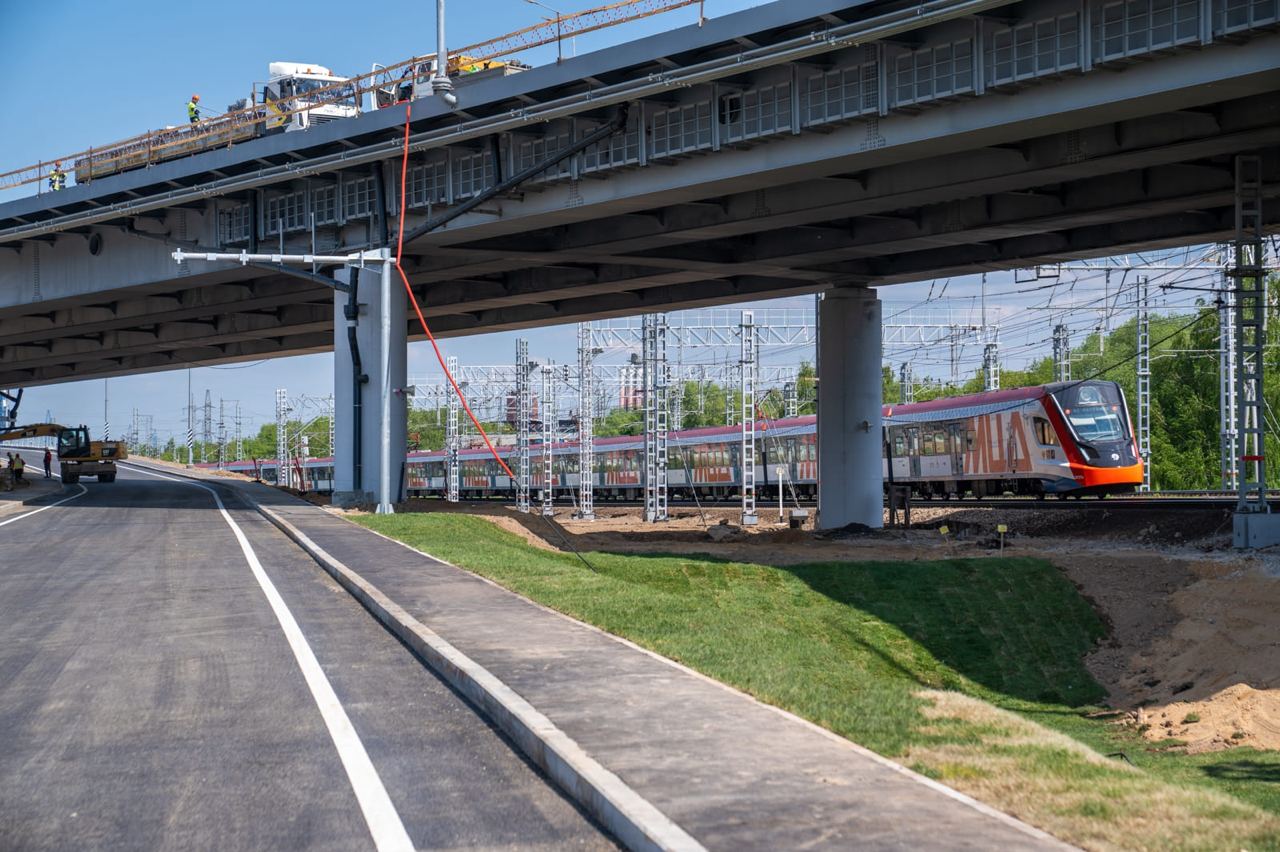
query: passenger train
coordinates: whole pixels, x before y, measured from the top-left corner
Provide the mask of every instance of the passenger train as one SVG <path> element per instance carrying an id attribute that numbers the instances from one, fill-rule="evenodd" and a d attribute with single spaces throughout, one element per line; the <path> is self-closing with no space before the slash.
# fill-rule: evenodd
<path id="1" fill-rule="evenodd" d="M 1122 390 L 1112 381 L 1080 381 L 989 392 L 911 404 L 884 406 L 884 481 L 910 485 L 914 494 L 925 499 L 1008 494 L 1071 497 L 1132 492 L 1143 480 L 1143 469 Z M 741 484 L 741 428 L 714 427 L 671 432 L 669 436 L 668 490 L 672 498 L 722 499 L 736 496 Z M 815 497 L 817 489 L 817 451 L 816 418 L 811 416 L 758 422 L 755 483 L 759 497 L 776 496 L 780 484 L 801 499 Z M 642 496 L 643 438 L 638 435 L 595 439 L 595 500 L 635 500 Z M 513 483 L 485 448 L 470 447 L 459 452 L 459 494 L 462 499 L 514 498 Z M 404 492 L 413 497 L 443 496 L 447 484 L 444 451 L 410 452 L 405 470 Z M 569 499 L 578 487 L 577 442 L 560 442 L 551 446 L 554 497 Z M 317 458 L 294 462 L 307 490 L 331 491 L 333 459 Z M 234 462 L 225 467 L 276 482 L 276 461 Z M 538 496 L 543 488 L 542 444 L 530 446 L 532 492 Z M 497 449 L 513 471 L 517 463 L 515 447 Z"/>

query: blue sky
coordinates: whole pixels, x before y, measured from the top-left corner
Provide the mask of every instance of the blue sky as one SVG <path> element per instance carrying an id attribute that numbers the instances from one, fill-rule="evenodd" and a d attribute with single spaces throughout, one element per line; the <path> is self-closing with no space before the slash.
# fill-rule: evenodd
<path id="1" fill-rule="evenodd" d="M 272 60 L 319 62 L 344 75 L 365 72 L 376 62 L 387 64 L 435 49 L 434 3 L 372 2 L 357 4 L 327 0 L 281 7 L 231 0 L 215 4 L 134 0 L 108 5 L 88 0 L 36 3 L 0 0 L 0 74 L 12 84 L 6 133 L 0 134 L 0 171 L 185 120 L 185 101 L 197 91 L 207 107 L 217 110 L 247 94 Z M 215 399 L 239 400 L 250 430 L 273 416 L 275 388 L 316 397 L 332 392 L 332 355 L 325 354 L 193 370 L 192 383 L 198 404 L 207 388 Z M 185 434 L 186 371 L 110 379 L 110 421 L 119 435 L 134 409 L 153 416 L 159 435 Z M 472 43 L 536 23 L 546 12 L 522 0 L 450 0 L 448 25 L 449 45 Z M 103 380 L 28 390 L 20 420 L 43 419 L 47 410 L 60 422 L 88 423 L 97 433 L 103 424 Z M 564 50 L 582 53 L 697 22 L 696 5 L 656 17 L 582 36 Z M 502 363 L 513 358 L 515 333 L 450 340 L 444 346 L 463 363 Z M 573 360 L 575 330 L 571 325 L 524 332 L 532 353 L 560 361 Z M 881 296 L 898 302 L 923 299 L 943 282 L 925 282 L 891 288 Z M 435 373 L 435 360 L 425 343 L 410 346 L 410 375 Z M 759 0 L 706 0 L 706 14 L 711 18 L 760 4 Z M 949 282 L 946 295 L 973 302 L 979 288 L 977 276 Z M 553 45 L 520 55 L 533 65 L 555 60 Z M 1017 289 L 1010 275 L 991 276 L 990 290 L 1004 294 Z M 598 5 L 599 0 L 547 4 L 567 13 Z M 1049 337 L 1046 329 L 1027 329 L 1025 347 Z M 1022 297 L 999 296 L 992 305 L 1026 304 Z"/>

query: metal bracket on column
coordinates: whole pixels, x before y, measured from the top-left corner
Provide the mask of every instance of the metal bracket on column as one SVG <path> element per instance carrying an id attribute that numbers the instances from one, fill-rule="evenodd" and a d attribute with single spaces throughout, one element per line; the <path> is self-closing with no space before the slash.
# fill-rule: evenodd
<path id="1" fill-rule="evenodd" d="M 8 409 L 5 413 L 5 419 L 9 422 L 6 424 L 0 421 L 0 426 L 4 426 L 13 427 L 16 423 L 17 412 L 23 395 L 23 389 L 19 388 L 11 393 L 9 392 L 0 390 L 0 398 L 9 403 Z"/>

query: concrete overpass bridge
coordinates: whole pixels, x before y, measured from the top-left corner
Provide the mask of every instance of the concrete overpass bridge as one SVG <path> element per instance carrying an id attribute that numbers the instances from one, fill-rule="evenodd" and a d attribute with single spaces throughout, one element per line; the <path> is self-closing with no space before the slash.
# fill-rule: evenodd
<path id="1" fill-rule="evenodd" d="M 466 81 L 455 110 L 432 98 L 413 101 L 404 210 L 399 209 L 404 106 L 263 138 L 0 205 L 0 387 L 16 387 L 337 349 L 339 396 L 350 379 L 342 295 L 326 284 L 331 267 L 310 274 L 277 266 L 173 261 L 171 249 L 345 253 L 388 245 L 405 221 L 404 270 L 436 333 L 445 337 L 840 288 L 867 308 L 865 287 L 1236 237 L 1234 156 L 1260 151 L 1264 228 L 1280 227 L 1280 0 L 936 0 L 920 4 L 841 0 L 786 0 L 510 76 Z M 392 315 L 394 350 L 419 334 L 398 296 L 381 306 L 373 274 L 356 275 L 363 316 Z M 488 191 L 614 121 L 618 131 L 497 195 Z M 878 389 L 878 323 L 858 321 L 866 351 L 823 356 L 874 361 Z M 392 356 L 387 383 L 404 375 Z"/>

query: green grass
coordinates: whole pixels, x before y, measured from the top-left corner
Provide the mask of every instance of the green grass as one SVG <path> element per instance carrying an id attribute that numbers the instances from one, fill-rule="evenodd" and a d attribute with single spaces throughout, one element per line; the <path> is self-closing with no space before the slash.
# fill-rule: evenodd
<path id="1" fill-rule="evenodd" d="M 444 513 L 358 517 L 358 522 L 501 583 L 514 591 L 668 656 L 1025 818 L 1073 842 L 1100 848 L 1280 848 L 1280 758 L 1250 749 L 1190 757 L 1153 747 L 1105 722 L 1082 717 L 1105 694 L 1081 662 L 1105 629 L 1091 608 L 1059 572 L 1043 561 L 1023 558 L 774 566 L 721 561 L 707 556 L 588 554 L 594 573 L 572 555 L 541 550 L 479 518 Z M 1099 755 L 1122 751 L 1138 769 Z"/>

